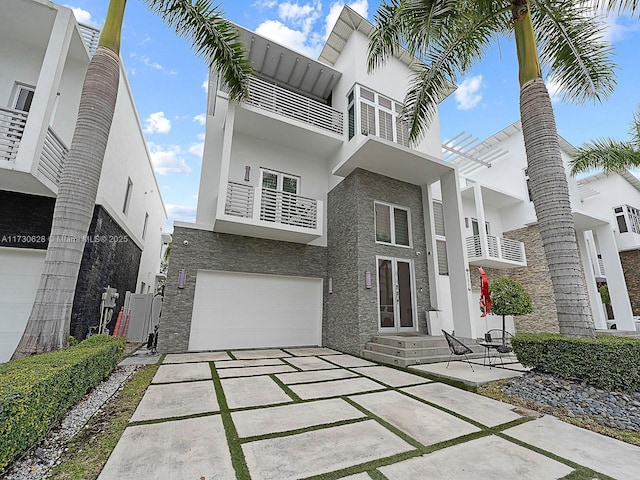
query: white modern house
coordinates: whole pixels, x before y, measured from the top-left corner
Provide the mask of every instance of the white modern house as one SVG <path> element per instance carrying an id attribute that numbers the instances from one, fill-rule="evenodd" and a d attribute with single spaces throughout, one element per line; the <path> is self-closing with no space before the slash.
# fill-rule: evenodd
<path id="1" fill-rule="evenodd" d="M 0 361 L 6 361 L 13 352 L 27 321 L 42 270 L 59 178 L 73 134 L 85 71 L 97 42 L 99 31 L 77 23 L 70 9 L 45 0 L 0 0 L 0 35 L 2 39 L 0 51 L 0 262 Z M 100 294 L 108 284 L 122 292 L 121 302 L 126 290 L 146 293 L 155 290 L 163 245 L 169 239 L 163 232 L 167 218 L 124 69 L 122 69 L 114 121 L 105 157 L 94 214 L 88 237 L 101 239 L 86 242 L 72 314 L 72 334 L 83 339 L 88 327 L 99 322 Z"/>
<path id="2" fill-rule="evenodd" d="M 477 308 L 471 299 L 462 199 L 457 169 L 443 161 L 438 118 L 420 144 L 409 148 L 406 131 L 399 117 L 409 78 L 418 60 L 404 52 L 370 75 L 366 69 L 366 54 L 371 24 L 347 6 L 342 11 L 317 61 L 240 27 L 240 31 L 254 69 L 248 100 L 239 104 L 230 102 L 214 71 L 210 73 L 206 134 L 196 223 L 176 222 L 158 344 L 161 351 L 176 351 L 304 345 L 324 345 L 357 354 L 372 337 L 380 333 L 427 333 L 427 313 L 440 307 L 458 336 L 471 337 Z M 448 251 L 446 286 L 435 280 L 439 268 L 436 251 Z M 440 202 L 434 202 L 433 187 L 437 184 Z"/>
<path id="3" fill-rule="evenodd" d="M 465 185 L 462 189 L 464 222 L 469 234 L 467 245 L 470 264 L 484 266 L 490 279 L 506 275 L 518 281 L 531 293 L 535 310 L 534 314 L 517 319 L 515 329 L 522 331 L 552 331 L 557 328 L 557 319 L 550 279 L 538 230 L 534 207 L 529 195 L 525 148 L 520 122 L 516 122 L 484 141 L 469 143 L 466 137 L 455 138 L 444 143 L 445 158 L 456 165 Z M 604 281 L 605 270 L 618 330 L 635 330 L 628 292 L 618 251 L 625 240 L 631 245 L 633 241 L 624 235 L 622 240 L 615 214 L 620 191 L 601 176 L 579 182 L 570 175 L 569 160 L 575 148 L 560 137 L 561 154 L 565 164 L 575 226 L 590 303 L 596 329 L 607 330 L 607 323 L 597 286 Z M 621 175 L 608 180 L 626 188 L 630 204 L 638 204 L 638 191 L 632 183 L 640 184 L 630 173 L 626 181 Z M 633 221 L 628 212 L 634 213 L 621 202 L 629 226 Z M 597 194 L 604 191 L 609 192 L 596 199 Z"/>

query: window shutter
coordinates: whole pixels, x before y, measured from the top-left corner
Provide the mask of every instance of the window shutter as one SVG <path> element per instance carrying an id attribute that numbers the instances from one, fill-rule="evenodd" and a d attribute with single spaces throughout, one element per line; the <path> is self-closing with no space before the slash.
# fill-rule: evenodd
<path id="1" fill-rule="evenodd" d="M 446 242 L 441 240 L 437 240 L 436 243 L 437 258 L 438 264 L 438 270 L 440 275 L 449 275 L 448 266 L 447 251 L 446 246 Z"/>
<path id="2" fill-rule="evenodd" d="M 375 214 L 376 236 L 376 241 L 391 243 L 390 211 L 390 207 L 386 205 L 379 204 L 375 204 Z"/>
<path id="3" fill-rule="evenodd" d="M 391 113 L 380 110 L 379 113 L 380 137 L 388 140 L 393 142 L 393 132 L 392 117 Z"/>
<path id="4" fill-rule="evenodd" d="M 445 236 L 445 229 L 443 208 L 443 204 L 440 202 L 433 202 L 434 220 L 434 228 L 435 234 L 441 236 Z"/>
<path id="5" fill-rule="evenodd" d="M 398 245 L 402 245 L 409 246 L 410 244 L 409 232 L 408 215 L 408 211 L 396 208 L 394 210 L 394 217 L 395 243 Z"/>

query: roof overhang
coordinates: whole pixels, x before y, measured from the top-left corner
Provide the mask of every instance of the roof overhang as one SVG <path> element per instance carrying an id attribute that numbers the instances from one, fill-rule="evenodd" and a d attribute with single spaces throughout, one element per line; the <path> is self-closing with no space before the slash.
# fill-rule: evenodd
<path id="1" fill-rule="evenodd" d="M 505 193 L 495 189 L 482 185 L 481 186 L 481 190 L 483 203 L 498 208 L 504 208 L 525 202 L 524 198 Z M 461 191 L 462 199 L 474 200 L 474 185 L 470 185 L 465 187 Z"/>

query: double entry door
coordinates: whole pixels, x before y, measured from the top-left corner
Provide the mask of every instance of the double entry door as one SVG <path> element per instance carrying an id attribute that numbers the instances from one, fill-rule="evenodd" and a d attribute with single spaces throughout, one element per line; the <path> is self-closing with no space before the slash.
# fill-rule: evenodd
<path id="1" fill-rule="evenodd" d="M 377 269 L 379 313 L 379 331 L 384 332 L 393 332 L 412 331 L 416 330 L 413 266 L 411 260 L 388 257 L 377 257 Z"/>

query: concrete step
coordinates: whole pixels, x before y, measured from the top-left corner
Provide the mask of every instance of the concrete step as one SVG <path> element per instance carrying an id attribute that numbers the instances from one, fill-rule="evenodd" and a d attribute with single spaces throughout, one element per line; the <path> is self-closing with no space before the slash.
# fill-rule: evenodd
<path id="1" fill-rule="evenodd" d="M 445 355 L 440 355 L 421 357 L 400 357 L 383 353 L 365 349 L 360 352 L 360 354 L 363 358 L 381 363 L 403 367 L 414 365 L 432 363 L 447 362 L 449 359 L 449 354 Z M 485 353 L 474 353 L 467 356 L 471 359 L 482 359 L 484 354 Z M 451 356 L 451 362 L 463 359 L 465 357 L 458 356 Z"/>
<path id="2" fill-rule="evenodd" d="M 386 345 L 399 348 L 411 349 L 412 348 L 419 348 L 438 347 L 443 346 L 448 349 L 447 343 L 444 337 L 436 337 L 421 335 L 423 336 L 414 335 L 410 336 L 394 335 L 377 335 L 372 338 L 371 342 L 374 343 Z"/>
<path id="3" fill-rule="evenodd" d="M 367 342 L 364 349 L 386 354 L 405 358 L 414 357 L 423 357 L 444 355 L 448 355 L 450 352 L 447 345 L 422 348 L 401 348 L 394 346 L 372 342 Z"/>

